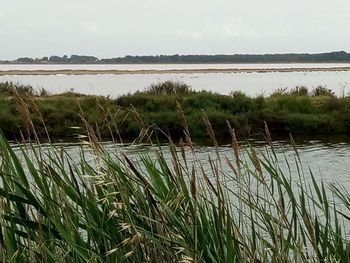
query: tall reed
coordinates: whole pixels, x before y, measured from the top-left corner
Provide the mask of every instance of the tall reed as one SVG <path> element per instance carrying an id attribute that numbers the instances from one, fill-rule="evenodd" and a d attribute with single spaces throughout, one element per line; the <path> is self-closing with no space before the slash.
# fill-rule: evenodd
<path id="1" fill-rule="evenodd" d="M 27 144 L 16 150 L 0 135 L 0 230 L 0 254 L 2 262 L 349 262 L 350 256 L 349 232 L 350 226 L 350 193 L 335 183 L 330 186 L 316 180 L 312 173 L 305 168 L 297 152 L 294 159 L 280 160 L 275 153 L 275 147 L 266 128 L 267 148 L 263 151 L 250 147 L 240 146 L 231 127 L 232 143 L 232 156 L 223 156 L 218 149 L 214 157 L 208 157 L 205 163 L 198 160 L 181 107 L 178 103 L 178 109 L 185 127 L 186 142 L 177 146 L 170 140 L 165 148 L 155 144 L 151 151 L 130 156 L 122 145 L 117 144 L 114 151 L 108 150 L 100 143 L 91 126 L 86 122 L 91 152 L 82 147 L 78 158 L 64 149 L 52 144 L 41 148 L 34 144 Z M 214 145 L 218 147 L 208 116 L 204 112 L 204 121 Z M 282 164 L 286 164 L 289 169 L 283 171 Z M 143 118 L 135 113 L 135 118 Z"/>

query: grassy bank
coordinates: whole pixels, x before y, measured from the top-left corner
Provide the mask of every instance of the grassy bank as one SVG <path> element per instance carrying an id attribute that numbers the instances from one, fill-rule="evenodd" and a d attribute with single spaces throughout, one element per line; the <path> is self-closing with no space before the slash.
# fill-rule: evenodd
<path id="1" fill-rule="evenodd" d="M 164 132 L 178 138 L 183 136 L 182 127 L 182 120 L 177 109 L 181 106 L 193 138 L 206 138 L 205 126 L 202 119 L 203 111 L 207 114 L 218 137 L 229 137 L 228 131 L 224 128 L 226 119 L 230 122 L 240 138 L 261 134 L 265 121 L 273 133 L 277 135 L 300 134 L 348 134 L 350 130 L 350 96 L 336 97 L 330 91 L 323 87 L 310 91 L 302 87 L 297 88 L 291 91 L 277 91 L 269 97 L 249 97 L 240 92 L 233 92 L 230 96 L 203 91 L 197 93 L 184 84 L 167 82 L 155 85 L 142 92 L 121 96 L 115 100 L 104 97 L 87 96 L 71 93 L 56 95 L 50 95 L 43 90 L 36 92 L 30 87 L 16 85 L 9 83 L 0 84 L 0 128 L 8 139 L 21 138 L 21 133 L 25 134 L 32 131 L 27 119 L 31 119 L 39 136 L 44 137 L 47 129 L 52 138 L 72 138 L 81 131 L 70 127 L 84 127 L 83 117 L 97 129 L 101 138 L 108 139 L 112 137 L 135 138 L 140 132 L 151 128 L 155 124 Z"/>

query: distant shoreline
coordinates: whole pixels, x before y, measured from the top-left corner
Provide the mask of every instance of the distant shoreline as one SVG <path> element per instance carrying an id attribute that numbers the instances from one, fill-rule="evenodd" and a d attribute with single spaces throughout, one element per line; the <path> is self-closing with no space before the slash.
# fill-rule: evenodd
<path id="1" fill-rule="evenodd" d="M 13 75 L 116 75 L 139 74 L 184 74 L 207 73 L 268 73 L 275 72 L 279 73 L 290 72 L 325 72 L 346 71 L 350 71 L 350 67 L 337 67 L 321 68 L 323 67 L 305 68 L 301 67 L 299 68 L 262 68 L 264 69 L 250 68 L 245 69 L 239 68 L 215 69 L 187 69 L 145 70 L 73 70 L 75 69 L 69 70 L 0 70 L 0 76 Z"/>
<path id="2" fill-rule="evenodd" d="M 119 63 L 98 62 L 94 63 L 65 63 L 67 62 L 59 63 L 30 63 L 8 62 L 0 61 L 0 65 L 12 65 L 16 66 L 23 65 L 21 66 L 32 65 L 46 65 L 50 66 L 61 65 L 107 65 L 113 66 L 124 65 L 208 65 L 218 65 L 235 64 L 240 65 L 269 64 L 349 64 L 350 60 L 346 60 L 344 61 L 340 60 L 328 61 L 299 61 L 255 61 L 251 62 L 247 61 L 247 62 L 234 61 L 212 62 L 161 62 L 135 62 L 125 63 L 127 62 Z"/>
<path id="3" fill-rule="evenodd" d="M 65 55 L 61 57 L 56 55 L 47 56 L 39 58 L 26 57 L 22 57 L 12 60 L 0 61 L 0 63 L 19 64 L 170 64 L 174 63 L 178 64 L 201 63 L 292 63 L 290 62 L 299 63 L 328 63 L 337 62 L 350 63 L 350 53 L 343 51 L 334 51 L 332 52 L 311 54 L 309 53 L 296 53 L 274 54 L 235 54 L 197 55 L 181 55 L 177 54 L 171 55 L 127 55 L 123 57 L 101 58 L 89 55 L 75 55 L 73 54 L 69 56 Z"/>

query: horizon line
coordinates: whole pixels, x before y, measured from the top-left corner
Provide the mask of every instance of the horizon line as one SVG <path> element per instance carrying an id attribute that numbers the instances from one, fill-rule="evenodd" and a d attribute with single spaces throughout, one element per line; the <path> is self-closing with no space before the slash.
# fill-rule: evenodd
<path id="1" fill-rule="evenodd" d="M 49 56 L 39 56 L 41 57 L 35 56 L 34 57 L 28 56 L 20 56 L 16 58 L 12 59 L 0 59 L 1 62 L 14 61 L 23 58 L 37 59 L 41 59 L 47 57 L 49 58 L 57 56 L 62 58 L 65 57 L 69 58 L 73 56 L 79 56 L 94 57 L 100 60 L 105 59 L 121 58 L 132 57 L 160 57 L 165 56 L 163 57 L 182 56 L 254 56 L 277 55 L 311 55 L 334 54 L 339 53 L 350 54 L 346 51 L 342 50 L 332 50 L 334 51 L 320 52 L 313 53 L 307 52 L 303 52 L 271 53 L 230 53 L 232 54 L 227 53 L 205 54 L 204 53 L 200 54 L 181 54 L 177 53 L 169 54 L 164 54 L 148 55 L 144 54 L 142 55 L 138 54 L 130 55 L 132 54 L 127 54 L 123 56 L 97 57 L 99 56 L 92 55 L 72 53 L 69 55 L 61 55 L 53 54 Z"/>

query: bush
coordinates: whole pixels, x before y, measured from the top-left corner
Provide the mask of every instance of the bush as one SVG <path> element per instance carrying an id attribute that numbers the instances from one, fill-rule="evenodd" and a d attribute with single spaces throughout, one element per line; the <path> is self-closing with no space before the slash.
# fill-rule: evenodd
<path id="1" fill-rule="evenodd" d="M 42 87 L 38 92 L 32 86 L 28 85 L 24 85 L 7 81 L 5 82 L 0 83 L 0 94 L 6 95 L 9 96 L 14 96 L 16 93 L 20 95 L 33 96 L 46 96 L 50 93 Z"/>
<path id="2" fill-rule="evenodd" d="M 268 109 L 272 110 L 274 112 L 281 113 L 279 112 L 301 113 L 308 113 L 315 112 L 316 110 L 312 101 L 310 97 L 302 97 L 287 95 L 283 96 L 277 97 L 271 97 L 268 102 L 267 105 Z"/>
<path id="3" fill-rule="evenodd" d="M 326 86 L 322 86 L 321 85 L 317 86 L 312 92 L 312 95 L 315 96 L 335 96 L 334 92 L 330 89 L 326 88 Z"/>
<path id="4" fill-rule="evenodd" d="M 332 96 L 332 97 L 325 98 L 324 102 L 323 103 L 323 109 L 328 112 L 340 110 L 345 107 L 345 103 L 341 103 L 343 102 L 341 100 L 337 98 Z"/>
<path id="5" fill-rule="evenodd" d="M 17 92 L 18 94 L 25 95 L 31 95 L 31 96 L 35 95 L 35 91 L 34 91 L 33 87 L 32 87 L 28 85 L 22 85 L 17 83 L 9 82 L 3 82 L 5 83 L 0 83 L 0 93 L 5 95 L 12 96 Z"/>
<path id="6" fill-rule="evenodd" d="M 157 94 L 163 94 L 167 95 L 174 94 L 188 94 L 193 92 L 190 86 L 189 85 L 182 82 L 176 81 L 172 81 L 168 80 L 168 81 L 156 83 L 157 84 L 152 84 L 146 89 L 146 93 Z"/>
<path id="7" fill-rule="evenodd" d="M 238 113 L 244 113 L 250 111 L 252 108 L 252 99 L 245 94 L 245 93 L 239 91 L 235 91 L 230 93 L 231 97 L 233 98 L 233 102 L 230 108 L 231 109 L 231 113 L 235 114 Z"/>
<path id="8" fill-rule="evenodd" d="M 272 94 L 270 95 L 273 96 L 279 96 L 287 94 L 287 88 L 279 88 L 275 90 L 274 90 Z"/>
<path id="9" fill-rule="evenodd" d="M 290 91 L 291 96 L 292 95 L 301 96 L 307 96 L 308 94 L 308 88 L 304 86 L 296 86 L 295 88 Z"/>

